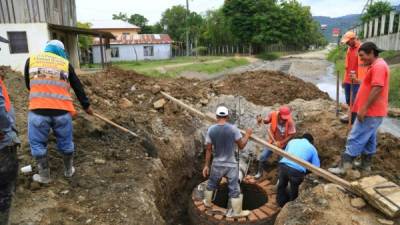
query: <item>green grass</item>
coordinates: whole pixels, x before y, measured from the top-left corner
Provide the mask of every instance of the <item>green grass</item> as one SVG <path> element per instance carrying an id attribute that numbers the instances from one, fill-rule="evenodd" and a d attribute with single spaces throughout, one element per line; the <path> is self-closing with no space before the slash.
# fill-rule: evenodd
<path id="1" fill-rule="evenodd" d="M 390 89 L 389 98 L 389 104 L 393 107 L 400 108 L 400 68 L 394 68 L 392 69 L 391 70 Z M 342 79 L 343 78 L 345 69 L 345 55 L 346 51 L 344 48 L 338 49 L 340 48 L 336 48 L 330 51 L 328 55 L 328 60 L 334 62 L 336 68 L 339 72 Z M 395 57 L 400 54 L 400 52 L 396 51 L 386 51 L 380 54 L 380 56 L 386 60 L 388 60 Z"/>
<path id="2" fill-rule="evenodd" d="M 151 61 L 133 62 L 129 62 L 113 63 L 118 67 L 125 70 L 134 70 L 145 75 L 155 77 L 175 77 L 185 72 L 196 72 L 208 74 L 212 74 L 224 71 L 224 70 L 248 64 L 248 60 L 244 58 L 222 57 L 182 57 L 170 60 Z M 177 64 L 177 67 L 173 68 L 166 68 L 162 70 L 155 68 Z M 194 64 L 180 66 L 179 64 L 183 64 L 184 63 L 192 63 Z"/>
<path id="3" fill-rule="evenodd" d="M 266 60 L 270 61 L 278 59 L 282 56 L 282 54 L 278 52 L 270 52 L 266 53 L 263 53 L 256 55 L 256 58 L 263 59 L 261 60 Z"/>
<path id="4" fill-rule="evenodd" d="M 400 68 L 395 68 L 391 70 L 390 89 L 389 98 L 389 102 L 392 107 L 400 108 Z"/>

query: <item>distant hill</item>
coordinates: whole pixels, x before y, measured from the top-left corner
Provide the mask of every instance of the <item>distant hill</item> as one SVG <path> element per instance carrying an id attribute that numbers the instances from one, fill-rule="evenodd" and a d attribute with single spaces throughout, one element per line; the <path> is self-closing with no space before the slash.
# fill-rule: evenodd
<path id="1" fill-rule="evenodd" d="M 335 28 L 340 28 L 342 33 L 347 31 L 350 28 L 358 23 L 360 18 L 360 14 L 351 14 L 353 15 L 348 15 L 340 17 L 334 18 L 322 16 L 317 16 L 313 17 L 314 19 L 322 25 L 323 24 L 327 25 L 327 29 L 322 32 L 329 42 L 336 42 L 337 40 L 338 39 L 332 37 L 332 29 Z"/>

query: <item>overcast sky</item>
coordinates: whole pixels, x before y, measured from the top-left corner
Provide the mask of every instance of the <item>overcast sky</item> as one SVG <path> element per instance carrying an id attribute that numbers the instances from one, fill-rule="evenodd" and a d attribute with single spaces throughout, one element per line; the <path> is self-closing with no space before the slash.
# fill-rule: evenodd
<path id="1" fill-rule="evenodd" d="M 187 1 L 183 0 L 105 0 L 76 0 L 77 8 L 77 16 L 79 21 L 88 22 L 95 20 L 111 20 L 114 13 L 122 12 L 130 14 L 138 13 L 143 15 L 150 20 L 150 25 L 160 20 L 162 12 L 174 5 L 185 5 Z M 351 14 L 355 14 L 360 13 L 367 0 L 300 0 L 304 5 L 311 6 L 311 11 L 314 16 L 325 16 L 336 17 Z M 214 9 L 219 7 L 223 4 L 224 0 L 190 0 L 190 9 L 199 13 L 204 12 L 209 9 Z M 400 4 L 400 0 L 389 0 L 394 4 Z"/>

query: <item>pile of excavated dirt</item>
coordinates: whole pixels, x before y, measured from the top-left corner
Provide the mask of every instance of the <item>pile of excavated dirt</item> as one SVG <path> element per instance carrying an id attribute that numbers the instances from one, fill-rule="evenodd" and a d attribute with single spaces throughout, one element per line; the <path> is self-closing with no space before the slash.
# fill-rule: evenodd
<path id="1" fill-rule="evenodd" d="M 365 203 L 362 199 L 352 196 L 347 193 L 340 187 L 334 184 L 321 184 L 314 187 L 310 181 L 307 181 L 302 185 L 300 195 L 296 201 L 288 203 L 281 211 L 276 220 L 275 225 L 322 225 L 320 224 L 329 225 L 371 225 L 396 224 L 396 222 L 388 219 L 376 212 L 376 210 Z"/>
<path id="2" fill-rule="evenodd" d="M 245 96 L 248 101 L 261 106 L 271 106 L 275 108 L 280 104 L 289 104 L 295 111 L 295 116 L 300 132 L 310 131 L 315 135 L 323 167 L 327 167 L 338 158 L 344 146 L 346 134 L 345 126 L 337 122 L 331 102 L 327 100 L 327 95 L 312 85 L 296 78 L 273 72 L 259 72 L 228 76 L 222 79 L 211 81 L 188 80 L 183 78 L 171 79 L 150 78 L 131 72 L 114 69 L 109 71 L 80 77 L 91 100 L 93 109 L 101 114 L 139 134 L 145 141 L 133 137 L 81 112 L 74 120 L 77 174 L 71 180 L 63 178 L 62 159 L 56 150 L 54 137 L 50 137 L 49 154 L 53 183 L 44 187 L 31 181 L 31 174 L 20 176 L 12 214 L 12 224 L 100 224 L 187 224 L 187 204 L 189 196 L 194 187 L 203 180 L 200 176 L 200 170 L 203 163 L 203 135 L 205 123 L 169 102 L 157 101 L 163 98 L 159 91 L 164 90 L 197 108 L 206 107 L 213 98 L 222 94 Z M 21 166 L 35 164 L 31 157 L 27 137 L 27 109 L 28 95 L 22 75 L 1 67 L 0 71 L 7 74 L 6 82 L 17 113 L 17 123 L 23 144 L 18 154 Z M 399 140 L 387 135 L 381 136 L 378 156 L 374 163 L 374 169 L 392 179 L 399 178 Z M 300 98 L 314 101 L 294 100 Z M 156 101 L 159 108 L 153 108 Z M 155 145 L 155 149 L 147 144 Z"/>
<path id="3" fill-rule="evenodd" d="M 328 99 L 329 98 L 328 94 L 321 92 L 315 85 L 303 81 L 297 78 L 280 72 L 264 71 L 256 71 L 254 72 L 249 72 L 237 75 L 228 76 L 227 78 L 220 81 L 217 85 L 218 93 L 225 94 L 232 94 L 239 95 L 256 104 L 261 105 L 269 106 L 277 103 L 281 104 L 285 104 L 295 99 L 300 98 L 306 100 L 310 100 L 320 98 Z"/>

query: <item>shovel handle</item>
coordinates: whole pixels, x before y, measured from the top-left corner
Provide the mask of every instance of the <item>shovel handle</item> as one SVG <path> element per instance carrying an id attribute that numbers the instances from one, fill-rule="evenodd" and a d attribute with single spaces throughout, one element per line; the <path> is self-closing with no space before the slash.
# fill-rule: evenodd
<path id="1" fill-rule="evenodd" d="M 131 131 L 128 129 L 119 125 L 108 119 L 103 116 L 100 115 L 96 113 L 93 114 L 93 115 L 103 121 L 117 128 L 134 136 L 134 137 L 138 137 L 138 135 L 132 131 Z"/>

